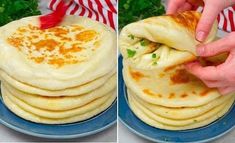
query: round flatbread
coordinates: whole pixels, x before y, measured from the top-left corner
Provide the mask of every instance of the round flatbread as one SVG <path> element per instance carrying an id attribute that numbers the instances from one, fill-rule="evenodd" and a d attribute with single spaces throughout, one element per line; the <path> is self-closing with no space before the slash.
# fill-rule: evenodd
<path id="1" fill-rule="evenodd" d="M 197 122 L 202 122 L 213 116 L 214 116 L 219 112 L 228 104 L 230 105 L 231 100 L 233 102 L 235 98 L 235 96 L 234 96 L 225 102 L 224 102 L 216 107 L 210 110 L 209 110 L 205 113 L 199 115 L 195 117 L 186 119 L 182 119 L 178 120 L 179 119 L 174 119 L 173 120 L 174 116 L 171 117 L 171 119 L 163 117 L 158 114 L 155 114 L 152 110 L 147 108 L 142 105 L 130 94 L 129 95 L 131 96 L 128 96 L 129 102 L 133 102 L 129 104 L 134 104 L 135 107 L 140 109 L 141 110 L 147 115 L 151 117 L 156 121 L 166 125 L 181 127 L 182 126 L 188 126 Z M 172 108 L 173 110 L 175 109 L 173 108 Z M 188 108 L 184 109 L 187 110 L 187 109 Z"/>
<path id="2" fill-rule="evenodd" d="M 124 62 L 123 74 L 124 80 L 127 86 L 132 91 L 143 100 L 153 104 L 160 105 L 168 107 L 192 107 L 204 105 L 212 101 L 221 96 L 221 94 L 215 89 L 208 88 L 204 83 L 197 78 L 187 72 L 184 68 L 184 66 L 178 66 L 174 68 L 162 71 L 158 70 L 145 70 L 145 71 L 132 68 Z"/>
<path id="3" fill-rule="evenodd" d="M 51 124 L 60 124 L 71 123 L 80 121 L 88 119 L 100 113 L 105 110 L 112 104 L 116 97 L 114 95 L 109 98 L 108 99 L 105 103 L 99 106 L 93 110 L 90 111 L 83 114 L 81 114 L 66 118 L 55 119 L 49 118 L 45 118 L 34 114 L 30 112 L 28 112 L 24 110 L 19 106 L 12 101 L 5 95 L 3 95 L 3 100 L 5 104 L 8 108 L 10 110 L 15 114 L 23 118 L 23 119 L 38 123 Z"/>
<path id="4" fill-rule="evenodd" d="M 182 126 L 173 126 L 165 124 L 162 123 L 155 120 L 154 115 L 153 115 L 150 113 L 146 113 L 135 105 L 133 102 L 129 102 L 129 104 L 132 110 L 138 118 L 139 118 L 147 124 L 154 127 L 162 129 L 171 130 L 183 130 L 196 128 L 204 126 L 209 124 L 218 119 L 228 112 L 230 108 L 233 104 L 234 100 L 230 100 L 229 103 L 221 108 L 223 110 L 221 110 L 214 115 L 210 117 L 205 120 L 198 122 L 194 122 L 193 124 Z"/>
<path id="5" fill-rule="evenodd" d="M 25 83 L 20 82 L 16 80 L 11 77 L 6 73 L 2 71 L 0 71 L 0 76 L 2 81 L 8 84 L 17 89 L 27 93 L 40 95 L 53 96 L 74 96 L 84 94 L 96 89 L 97 88 L 103 85 L 109 78 L 115 74 L 116 74 L 116 69 L 114 69 L 114 70 L 106 75 L 103 76 L 90 82 L 86 83 L 82 85 L 70 88 L 68 88 L 61 90 L 47 90 L 32 86 Z"/>
<path id="6" fill-rule="evenodd" d="M 91 111 L 95 109 L 103 104 L 108 101 L 108 99 L 115 95 L 115 90 L 110 92 L 105 95 L 90 102 L 82 106 L 68 110 L 59 111 L 47 110 L 34 107 L 26 103 L 14 96 L 8 91 L 5 88 L 3 91 L 3 95 L 4 95 L 15 104 L 21 108 L 22 109 L 26 111 L 41 117 L 54 119 L 67 118 L 79 115 L 84 114 Z"/>
<path id="7" fill-rule="evenodd" d="M 235 97 L 234 95 L 220 96 L 222 97 L 217 98 L 211 102 L 210 102 L 207 104 L 201 106 L 193 107 L 186 107 L 188 108 L 182 107 L 174 108 L 156 105 L 157 104 L 152 104 L 145 101 L 140 98 L 131 91 L 129 89 L 128 93 L 134 100 L 155 114 L 156 114 L 165 118 L 177 120 L 181 120 L 190 119 L 201 115 L 227 102 L 234 99 Z"/>
<path id="8" fill-rule="evenodd" d="M 123 28 L 120 34 L 119 39 L 119 43 L 120 51 L 123 57 L 130 65 L 140 69 L 152 69 L 165 68 L 176 65 L 191 61 L 196 59 L 196 46 L 201 43 L 195 39 L 195 33 L 197 24 L 201 16 L 200 12 L 192 11 L 184 11 L 186 12 L 177 13 L 173 15 L 167 15 L 152 17 L 129 24 Z M 215 22 L 211 29 L 211 31 L 207 38 L 203 43 L 206 43 L 210 42 L 215 38 L 217 30 L 217 23 Z"/>
<path id="9" fill-rule="evenodd" d="M 116 85 L 116 77 L 115 75 L 110 79 L 102 86 L 97 89 L 90 92 L 86 94 L 74 96 L 64 96 L 52 97 L 39 95 L 35 95 L 23 92 L 14 88 L 9 85 L 5 83 L 2 83 L 2 90 L 6 89 L 8 91 L 14 96 L 28 104 L 34 107 L 47 110 L 60 111 L 68 110 L 82 106 L 92 101 L 105 95 L 109 92 L 115 89 Z"/>
<path id="10" fill-rule="evenodd" d="M 44 89 L 51 90 L 60 90 L 81 85 L 94 80 L 107 74 L 116 66 L 116 36 L 115 31 L 103 24 L 85 17 L 73 16 L 66 16 L 58 26 L 44 30 L 40 30 L 39 25 L 38 16 L 32 16 L 8 23 L 0 28 L 0 45 L 1 49 L 0 54 L 0 69 L 7 73 L 11 77 L 23 83 Z"/>

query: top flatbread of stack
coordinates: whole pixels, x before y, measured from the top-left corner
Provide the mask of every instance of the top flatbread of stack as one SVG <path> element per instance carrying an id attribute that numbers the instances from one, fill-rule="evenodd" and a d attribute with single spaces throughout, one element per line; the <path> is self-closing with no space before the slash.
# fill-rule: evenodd
<path id="1" fill-rule="evenodd" d="M 128 25 L 123 28 L 120 34 L 119 43 L 120 50 L 122 54 L 124 59 L 131 65 L 139 69 L 154 69 L 165 68 L 191 61 L 196 59 L 196 47 L 199 43 L 195 38 L 196 26 L 198 22 L 200 17 L 200 13 L 191 11 L 186 12 L 173 15 L 167 15 L 155 17 L 148 18 Z M 211 42 L 215 38 L 217 30 L 217 25 L 215 22 L 208 37 L 204 43 Z M 135 53 L 131 59 L 128 54 L 129 50 Z M 156 58 L 154 59 L 152 54 L 156 54 Z"/>
<path id="2" fill-rule="evenodd" d="M 39 24 L 38 17 L 34 16 L 15 21 L 12 22 L 0 28 L 0 44 L 1 48 L 0 57 L 0 68 L 11 77 L 23 83 L 44 89 L 53 90 L 59 90 L 69 88 L 87 83 L 105 75 L 114 69 L 116 60 L 116 36 L 114 31 L 104 25 L 90 19 L 74 16 L 66 16 L 62 23 L 57 27 L 48 29 L 43 31 L 38 28 Z"/>

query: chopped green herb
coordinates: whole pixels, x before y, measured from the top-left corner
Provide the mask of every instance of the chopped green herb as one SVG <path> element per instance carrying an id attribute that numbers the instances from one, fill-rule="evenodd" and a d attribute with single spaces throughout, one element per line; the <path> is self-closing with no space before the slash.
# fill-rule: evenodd
<path id="1" fill-rule="evenodd" d="M 154 54 L 156 53 L 152 54 L 152 58 L 156 58 L 156 54 Z"/>
<path id="2" fill-rule="evenodd" d="M 119 29 L 130 23 L 143 19 L 153 16 L 156 16 L 161 15 L 165 13 L 165 10 L 163 5 L 161 2 L 161 0 L 119 0 L 118 6 L 119 10 Z"/>
<path id="3" fill-rule="evenodd" d="M 134 35 L 131 34 L 127 36 L 132 39 L 133 41 L 135 37 L 134 36 Z"/>
<path id="4" fill-rule="evenodd" d="M 140 42 L 140 45 L 143 46 L 147 46 L 149 42 L 146 40 L 142 39 Z"/>
<path id="5" fill-rule="evenodd" d="M 156 60 L 155 62 L 154 60 L 153 65 L 157 65 L 158 64 Z"/>
<path id="6" fill-rule="evenodd" d="M 16 20 L 25 17 L 34 15 L 38 15 L 41 14 L 38 8 L 38 0 L 0 0 L 0 26 L 4 25 L 14 20 Z"/>
<path id="7" fill-rule="evenodd" d="M 136 52 L 135 50 L 127 49 L 128 58 L 135 57 L 133 56 L 137 53 Z"/>
<path id="8" fill-rule="evenodd" d="M 152 55 L 153 65 L 157 65 L 158 63 L 158 59 L 159 61 L 160 56 L 155 54 L 154 52 Z"/>

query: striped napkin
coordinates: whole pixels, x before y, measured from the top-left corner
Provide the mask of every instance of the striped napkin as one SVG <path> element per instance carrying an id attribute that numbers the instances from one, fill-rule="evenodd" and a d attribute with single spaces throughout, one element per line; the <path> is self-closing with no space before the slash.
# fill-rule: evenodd
<path id="1" fill-rule="evenodd" d="M 224 31 L 229 32 L 235 31 L 235 5 L 231 7 L 229 7 L 227 8 L 222 11 L 221 12 L 218 16 L 217 18 L 218 22 L 218 27 L 219 29 Z M 197 11 L 201 12 L 203 11 L 203 7 L 199 7 L 198 6 Z"/>
<path id="2" fill-rule="evenodd" d="M 117 28 L 117 0 L 74 0 L 69 3 L 69 7 L 67 11 L 66 12 L 67 15 L 77 15 L 91 18 L 92 19 L 103 23 L 115 29 Z M 50 0 L 48 4 L 48 8 L 52 10 L 55 10 L 61 0 Z"/>
<path id="3" fill-rule="evenodd" d="M 73 0 L 73 1 L 69 3 L 69 7 L 66 13 L 68 15 L 76 15 L 88 17 L 108 25 L 113 28 L 117 30 L 117 0 Z M 229 32 L 235 31 L 235 4 L 234 6 L 226 8 L 219 14 L 217 19 L 218 21 L 218 27 L 219 29 L 224 31 Z M 48 4 L 48 8 L 52 10 L 55 10 L 61 0 L 50 0 Z M 197 11 L 201 12 L 203 11 L 203 7 L 199 7 L 198 6 Z"/>

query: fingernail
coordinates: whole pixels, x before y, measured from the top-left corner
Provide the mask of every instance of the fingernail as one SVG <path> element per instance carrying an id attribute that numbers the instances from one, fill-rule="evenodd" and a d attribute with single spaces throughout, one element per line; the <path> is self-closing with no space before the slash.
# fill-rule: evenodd
<path id="1" fill-rule="evenodd" d="M 205 37 L 206 39 L 206 33 L 202 31 L 198 31 L 200 32 L 197 32 L 196 37 L 197 40 L 201 42 L 204 41 Z"/>
<path id="2" fill-rule="evenodd" d="M 204 54 L 205 50 L 203 47 L 198 47 L 196 50 L 196 51 L 199 56 Z"/>

